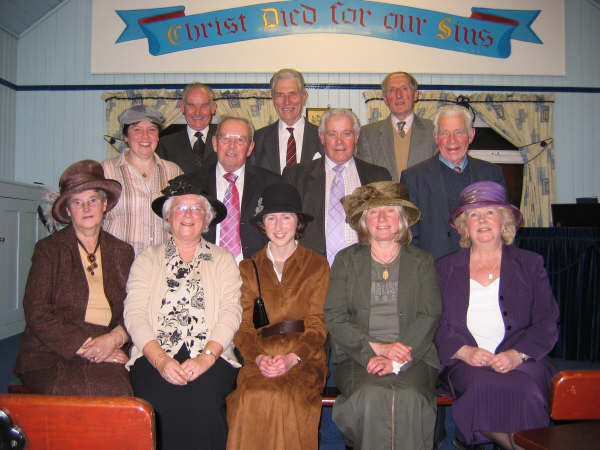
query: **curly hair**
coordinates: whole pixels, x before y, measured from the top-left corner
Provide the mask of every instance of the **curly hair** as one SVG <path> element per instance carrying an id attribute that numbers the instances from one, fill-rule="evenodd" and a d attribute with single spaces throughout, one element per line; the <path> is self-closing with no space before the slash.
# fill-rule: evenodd
<path id="1" fill-rule="evenodd" d="M 513 243 L 516 233 L 516 221 L 513 213 L 507 208 L 499 206 L 492 207 L 497 210 L 501 215 L 503 224 L 501 232 L 501 237 L 505 245 L 510 245 Z M 469 248 L 472 244 L 467 227 L 467 214 L 468 209 L 464 211 L 455 219 L 454 224 L 460 236 L 459 244 L 461 248 Z"/>

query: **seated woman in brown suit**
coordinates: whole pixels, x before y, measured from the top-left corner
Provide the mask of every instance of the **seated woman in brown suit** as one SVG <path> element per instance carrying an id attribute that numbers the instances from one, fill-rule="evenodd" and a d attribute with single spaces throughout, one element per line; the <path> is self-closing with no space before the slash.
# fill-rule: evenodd
<path id="1" fill-rule="evenodd" d="M 241 325 L 234 340 L 244 359 L 244 365 L 238 376 L 238 388 L 227 398 L 227 414 L 229 426 L 228 449 L 268 449 L 305 450 L 318 448 L 318 428 L 321 406 L 320 394 L 326 378 L 326 367 L 323 347 L 326 337 L 323 308 L 329 281 L 329 268 L 326 259 L 314 252 L 299 245 L 298 241 L 306 224 L 312 217 L 302 213 L 300 196 L 294 187 L 285 183 L 277 183 L 265 189 L 253 220 L 270 239 L 266 247 L 241 263 L 243 316 Z M 255 300 L 262 296 L 267 320 L 260 320 L 261 309 Z"/>
<path id="2" fill-rule="evenodd" d="M 35 247 L 23 301 L 27 326 L 20 346 L 15 369 L 25 386 L 35 393 L 61 395 L 91 395 L 128 396 L 132 394 L 129 378 L 124 366 L 129 357 L 120 349 L 129 339 L 122 325 L 123 302 L 125 298 L 125 285 L 134 256 L 133 247 L 102 230 L 102 222 L 105 213 L 116 205 L 121 193 L 121 185 L 116 181 L 106 179 L 100 164 L 89 159 L 73 164 L 65 170 L 59 181 L 60 195 L 53 204 L 52 215 L 58 221 L 70 225 L 37 242 Z"/>

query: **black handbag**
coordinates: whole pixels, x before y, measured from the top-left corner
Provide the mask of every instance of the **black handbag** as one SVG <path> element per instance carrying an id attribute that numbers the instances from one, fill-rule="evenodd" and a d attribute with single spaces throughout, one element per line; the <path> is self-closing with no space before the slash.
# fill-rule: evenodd
<path id="1" fill-rule="evenodd" d="M 258 297 L 254 300 L 253 321 L 256 330 L 257 329 L 270 324 L 261 293 L 259 277 L 257 267 L 253 259 L 250 258 L 255 270 L 257 282 L 258 290 Z"/>

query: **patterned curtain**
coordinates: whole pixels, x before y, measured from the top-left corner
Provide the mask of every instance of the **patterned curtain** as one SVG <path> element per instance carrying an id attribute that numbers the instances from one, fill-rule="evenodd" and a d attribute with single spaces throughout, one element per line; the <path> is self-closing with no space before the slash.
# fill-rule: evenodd
<path id="1" fill-rule="evenodd" d="M 182 114 L 179 108 L 179 102 L 182 97 L 182 90 L 134 90 L 104 93 L 102 97 L 106 104 L 107 136 L 117 139 L 114 143 L 107 145 L 107 158 L 111 158 L 123 151 L 126 147 L 118 122 L 118 117 L 123 111 L 136 104 L 145 104 L 153 107 L 160 111 L 165 117 L 164 127 L 169 126 L 179 118 Z M 256 129 L 261 128 L 277 120 L 278 117 L 272 103 L 270 90 L 245 90 L 225 91 L 215 90 L 214 94 L 217 105 L 216 117 L 227 115 L 242 116 L 248 118 Z"/>
<path id="2" fill-rule="evenodd" d="M 416 115 L 423 118 L 432 119 L 439 107 L 447 103 L 454 103 L 457 97 L 454 93 L 443 91 L 419 91 L 419 100 L 415 105 L 414 110 Z M 363 91 L 363 96 L 365 100 L 367 111 L 367 122 L 370 123 L 384 119 L 389 115 L 389 110 L 383 100 L 383 96 L 381 90 Z"/>
<path id="3" fill-rule="evenodd" d="M 488 93 L 478 93 L 469 95 L 471 106 L 489 126 L 520 149 L 524 164 L 523 187 L 521 209 L 527 227 L 552 227 L 551 204 L 555 202 L 556 196 L 552 117 L 553 113 L 554 94 Z"/>

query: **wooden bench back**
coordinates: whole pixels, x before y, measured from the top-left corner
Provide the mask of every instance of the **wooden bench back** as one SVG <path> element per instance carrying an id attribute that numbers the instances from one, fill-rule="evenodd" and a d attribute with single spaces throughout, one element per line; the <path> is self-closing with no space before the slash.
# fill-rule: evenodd
<path id="1" fill-rule="evenodd" d="M 600 419 L 600 370 L 568 370 L 559 372 L 553 379 L 553 383 L 551 399 L 551 415 L 554 420 L 583 420 Z"/>
<path id="2" fill-rule="evenodd" d="M 28 441 L 27 450 L 69 450 L 74 449 L 103 450 L 113 448 L 119 448 L 131 450 L 154 450 L 156 438 L 153 407 L 147 402 L 136 398 L 111 397 L 55 396 L 28 394 L 0 394 L 0 408 L 9 415 L 13 423 L 22 429 Z"/>

